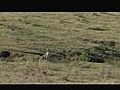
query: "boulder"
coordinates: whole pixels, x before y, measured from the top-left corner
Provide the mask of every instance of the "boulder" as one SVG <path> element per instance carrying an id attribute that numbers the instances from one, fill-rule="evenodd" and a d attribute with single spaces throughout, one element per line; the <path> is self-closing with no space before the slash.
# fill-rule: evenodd
<path id="1" fill-rule="evenodd" d="M 11 52 L 6 50 L 7 51 L 1 51 L 0 54 L 1 59 L 2 58 L 6 58 L 10 56 L 11 54 Z"/>
<path id="2" fill-rule="evenodd" d="M 57 51 L 53 52 L 49 52 L 51 53 L 48 55 L 48 60 L 52 61 L 57 60 L 59 60 L 57 61 L 65 59 L 66 55 L 62 52 L 58 52 Z"/>

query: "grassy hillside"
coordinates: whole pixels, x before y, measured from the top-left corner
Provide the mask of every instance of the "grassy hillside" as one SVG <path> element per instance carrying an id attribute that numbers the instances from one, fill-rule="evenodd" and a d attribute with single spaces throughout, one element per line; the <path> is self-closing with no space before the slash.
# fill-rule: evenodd
<path id="1" fill-rule="evenodd" d="M 120 20 L 120 13 L 116 12 L 108 12 L 110 13 L 102 12 L 0 12 L 0 50 L 9 50 L 21 53 L 25 56 L 19 57 L 10 57 L 6 59 L 1 58 L 0 64 L 0 78 L 1 76 L 0 82 L 3 83 L 120 83 L 120 61 L 119 63 L 120 55 L 120 24 L 119 26 Z M 54 50 L 66 53 L 71 55 L 68 51 L 73 52 L 81 50 L 81 48 L 89 50 L 90 53 L 100 53 L 99 57 L 105 56 L 105 61 L 104 63 L 90 62 L 83 60 L 84 56 L 74 56 L 66 59 L 60 62 L 54 62 L 42 60 L 40 56 L 35 54 L 25 53 L 23 52 L 41 53 L 46 52 L 47 49 Z M 92 50 L 96 47 L 100 47 L 101 45 L 103 50 Z M 105 53 L 101 53 L 101 52 L 105 51 Z M 76 59 L 76 57 L 79 58 L 80 59 Z M 111 42 L 113 43 L 111 46 Z"/>

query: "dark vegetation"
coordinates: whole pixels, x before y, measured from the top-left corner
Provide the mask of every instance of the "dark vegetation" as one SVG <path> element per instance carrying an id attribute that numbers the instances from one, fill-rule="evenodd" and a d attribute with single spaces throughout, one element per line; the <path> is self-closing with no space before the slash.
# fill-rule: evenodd
<path id="1" fill-rule="evenodd" d="M 70 50 L 65 50 L 61 51 L 53 49 L 54 50 L 50 50 L 48 57 L 48 60 L 51 61 L 60 61 L 62 60 L 64 62 L 66 60 L 72 61 L 77 60 L 92 62 L 103 63 L 107 60 L 119 60 L 120 58 L 120 51 L 116 49 L 115 48 L 115 44 L 117 44 L 113 41 L 100 41 L 96 40 L 91 42 L 92 43 L 98 44 L 99 45 L 91 48 L 86 49 L 82 48 L 78 48 L 75 50 L 74 51 Z M 6 58 L 12 56 L 10 55 L 14 55 L 11 53 L 14 53 L 14 50 L 12 51 L 11 52 L 6 50 L 7 51 L 1 51 L 0 56 L 2 58 Z M 22 51 L 18 51 L 18 53 L 20 52 L 23 53 L 33 54 L 41 56 L 43 56 L 45 52 L 48 52 L 45 50 L 42 51 L 37 53 L 38 52 L 32 52 Z M 18 54 L 15 55 L 19 56 L 19 54 Z"/>

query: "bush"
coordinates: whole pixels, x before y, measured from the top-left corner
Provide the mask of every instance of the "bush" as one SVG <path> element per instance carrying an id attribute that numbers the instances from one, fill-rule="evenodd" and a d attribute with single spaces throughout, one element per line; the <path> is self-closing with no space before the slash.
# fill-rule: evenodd
<path id="1" fill-rule="evenodd" d="M 88 54 L 86 52 L 82 52 L 82 53 L 79 58 L 81 61 L 89 61 Z"/>

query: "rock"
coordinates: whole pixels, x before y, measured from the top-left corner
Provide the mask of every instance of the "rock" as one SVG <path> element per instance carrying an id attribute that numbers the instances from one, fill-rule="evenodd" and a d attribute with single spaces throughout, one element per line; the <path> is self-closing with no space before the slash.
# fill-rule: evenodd
<path id="1" fill-rule="evenodd" d="M 10 56 L 11 54 L 11 52 L 6 50 L 7 51 L 2 51 L 0 54 L 1 59 L 2 58 L 6 58 Z"/>
<path id="2" fill-rule="evenodd" d="M 65 59 L 66 55 L 62 52 L 59 52 L 55 51 L 56 52 L 49 52 L 48 59 L 49 60 L 51 61 L 54 60 L 52 61 L 57 60 L 61 60 Z"/>
<path id="3" fill-rule="evenodd" d="M 94 62 L 101 63 L 105 62 L 104 59 L 104 55 L 103 55 L 98 52 L 93 51 L 94 52 L 90 52 L 88 55 L 89 59 L 88 61 L 90 62 Z"/>

